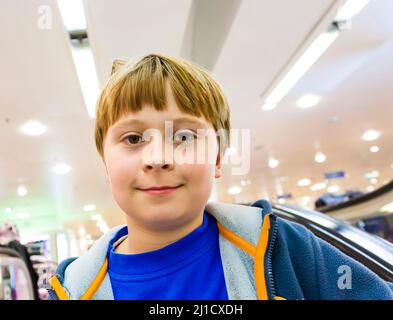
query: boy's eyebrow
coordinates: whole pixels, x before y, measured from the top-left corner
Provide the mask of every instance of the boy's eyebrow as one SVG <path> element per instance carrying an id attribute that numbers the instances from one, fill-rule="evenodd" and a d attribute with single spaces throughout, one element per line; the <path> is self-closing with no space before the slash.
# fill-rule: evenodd
<path id="1" fill-rule="evenodd" d="M 115 130 L 131 126 L 147 127 L 148 125 L 147 123 L 141 120 L 135 119 L 131 119 L 127 120 L 124 120 L 115 125 L 114 124 L 113 130 Z M 198 126 L 205 127 L 204 123 L 196 119 L 195 119 L 188 117 L 182 117 L 174 119 L 173 120 L 174 125 L 187 124 L 193 124 Z"/>
<path id="2" fill-rule="evenodd" d="M 174 124 L 194 124 L 203 127 L 205 127 L 205 124 L 199 120 L 188 117 L 182 117 L 173 120 Z"/>
<path id="3" fill-rule="evenodd" d="M 130 119 L 128 120 L 124 120 L 114 125 L 113 129 L 120 129 L 124 127 L 128 127 L 133 125 L 136 126 L 140 126 L 140 127 L 148 125 L 145 122 L 137 119 Z"/>

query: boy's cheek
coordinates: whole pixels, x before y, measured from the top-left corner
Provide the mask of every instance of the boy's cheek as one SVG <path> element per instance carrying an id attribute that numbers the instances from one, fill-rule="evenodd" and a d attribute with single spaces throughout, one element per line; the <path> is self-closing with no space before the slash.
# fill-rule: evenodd
<path id="1" fill-rule="evenodd" d="M 137 165 L 134 161 L 126 160 L 119 158 L 117 159 L 111 159 L 111 161 L 108 165 L 107 168 L 109 176 L 112 186 L 117 186 L 124 187 L 131 184 L 137 175 L 136 171 Z M 111 163 L 112 163 L 117 165 L 111 165 Z"/>
<path id="2" fill-rule="evenodd" d="M 202 165 L 196 164 L 192 164 L 194 165 L 182 165 L 181 168 L 181 172 L 185 173 L 184 174 L 183 178 L 184 177 L 188 183 L 189 183 L 196 187 L 196 186 L 200 185 L 202 188 L 207 186 L 205 184 L 212 183 L 214 179 L 215 169 L 213 165 L 208 165 L 204 164 Z"/>

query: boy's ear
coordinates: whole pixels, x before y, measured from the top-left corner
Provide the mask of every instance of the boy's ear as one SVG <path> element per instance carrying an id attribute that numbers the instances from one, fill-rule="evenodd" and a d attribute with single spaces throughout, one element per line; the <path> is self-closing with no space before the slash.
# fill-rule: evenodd
<path id="1" fill-rule="evenodd" d="M 219 151 L 216 159 L 215 172 L 215 178 L 220 178 L 222 174 L 221 168 L 222 164 L 223 154 L 220 152 Z"/>
<path id="2" fill-rule="evenodd" d="M 111 74 L 112 75 L 117 71 L 121 68 L 119 67 L 121 67 L 126 64 L 126 61 L 124 60 L 118 59 L 114 59 L 112 63 Z"/>

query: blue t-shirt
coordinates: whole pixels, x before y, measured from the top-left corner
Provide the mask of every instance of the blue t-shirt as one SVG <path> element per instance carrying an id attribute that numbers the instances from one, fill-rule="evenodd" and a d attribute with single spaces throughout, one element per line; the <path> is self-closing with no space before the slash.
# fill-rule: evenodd
<path id="1" fill-rule="evenodd" d="M 115 252 L 113 244 L 128 233 L 127 227 L 121 228 L 110 243 L 108 257 L 108 270 L 115 299 L 126 300 L 126 299 L 145 300 L 155 299 L 160 300 L 188 300 L 192 299 L 199 300 L 227 300 L 228 296 L 223 272 L 218 239 L 218 230 L 215 219 L 205 212 L 203 219 L 203 224 L 184 237 L 173 243 L 157 250 L 138 254 L 121 254 Z"/>

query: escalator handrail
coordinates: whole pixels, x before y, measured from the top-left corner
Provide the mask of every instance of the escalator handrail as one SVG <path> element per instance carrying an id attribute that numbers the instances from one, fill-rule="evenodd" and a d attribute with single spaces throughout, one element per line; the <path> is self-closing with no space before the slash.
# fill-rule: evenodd
<path id="1" fill-rule="evenodd" d="M 326 213 L 330 212 L 347 208 L 353 206 L 358 205 L 385 195 L 386 193 L 393 192 L 393 180 L 379 188 L 374 191 L 366 193 L 367 194 L 362 195 L 341 203 L 324 206 L 317 209 L 319 212 Z"/>
<path id="2" fill-rule="evenodd" d="M 393 275 L 393 245 L 376 236 L 369 234 L 346 223 L 320 213 L 292 206 L 284 206 L 275 204 L 272 209 L 277 213 L 283 212 L 288 214 L 298 221 L 302 220 L 308 225 L 321 232 L 324 232 L 328 237 L 333 238 L 337 241 L 355 251 L 385 270 L 387 272 Z M 337 230 L 325 226 L 316 220 L 315 217 L 321 218 L 335 224 L 341 231 L 345 230 L 349 234 L 355 234 L 362 237 L 362 240 L 371 244 L 369 245 L 377 245 L 380 250 L 383 254 L 373 251 L 366 247 L 355 242 L 349 237 L 344 235 Z"/>

